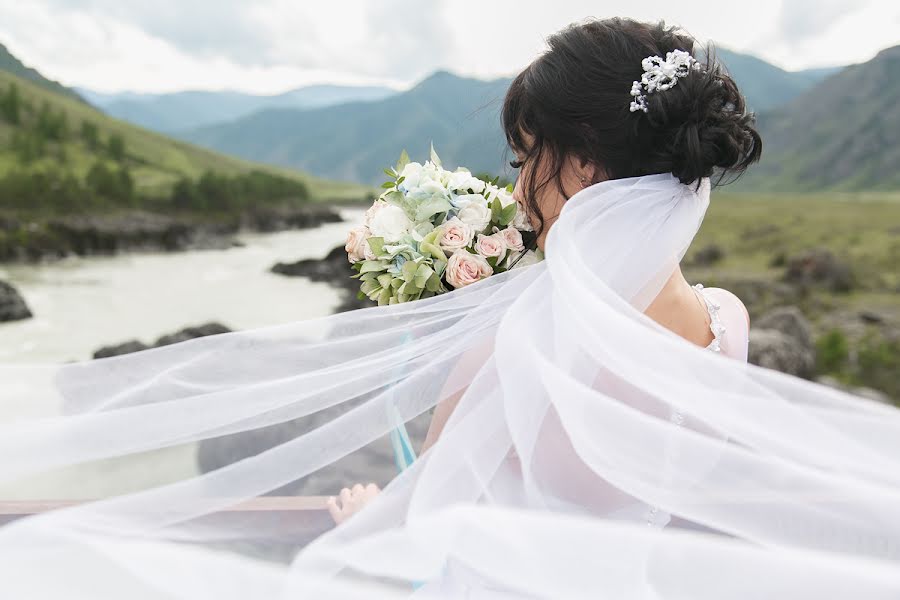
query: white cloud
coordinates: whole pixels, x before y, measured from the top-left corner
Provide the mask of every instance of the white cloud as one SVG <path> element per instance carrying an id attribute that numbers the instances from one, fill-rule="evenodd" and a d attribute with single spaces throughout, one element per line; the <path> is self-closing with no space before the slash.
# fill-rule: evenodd
<path id="1" fill-rule="evenodd" d="M 661 20 L 680 25 L 702 40 L 713 39 L 721 45 L 756 55 L 784 67 L 793 69 L 864 61 L 885 47 L 899 43 L 900 3 L 888 0 L 761 0 L 733 6 L 706 2 L 561 0 L 531 4 L 509 0 L 442 0 L 426 2 L 411 0 L 333 0 L 313 3 L 294 0 L 155 0 L 151 2 L 133 0 L 0 0 L 0 40 L 24 61 L 64 83 L 104 90 L 168 91 L 187 88 L 232 89 L 273 93 L 313 82 L 411 84 L 439 67 L 482 78 L 516 73 L 543 49 L 545 38 L 568 23 L 588 17 L 630 16 L 642 20 Z"/>

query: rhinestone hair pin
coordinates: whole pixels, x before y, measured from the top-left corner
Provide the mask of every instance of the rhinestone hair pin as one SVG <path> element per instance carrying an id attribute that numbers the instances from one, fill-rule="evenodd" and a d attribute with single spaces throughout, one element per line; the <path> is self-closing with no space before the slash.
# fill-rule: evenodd
<path id="1" fill-rule="evenodd" d="M 687 76 L 691 70 L 701 70 L 701 65 L 691 54 L 685 51 L 677 49 L 671 52 L 667 52 L 665 60 L 655 55 L 642 59 L 643 74 L 640 81 L 634 81 L 630 92 L 634 99 L 630 104 L 630 111 L 634 112 L 640 110 L 646 113 L 648 109 L 646 102 L 646 94 L 669 89 L 677 84 L 678 78 Z"/>

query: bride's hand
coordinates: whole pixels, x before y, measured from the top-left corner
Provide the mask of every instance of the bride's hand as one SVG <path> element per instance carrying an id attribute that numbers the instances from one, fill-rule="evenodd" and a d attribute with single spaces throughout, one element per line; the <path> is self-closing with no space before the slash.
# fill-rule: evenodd
<path id="1" fill-rule="evenodd" d="M 339 494 L 340 502 L 333 496 L 329 497 L 327 503 L 328 509 L 336 524 L 339 524 L 357 512 L 377 495 L 381 491 L 376 484 L 370 483 L 364 487 L 362 484 L 357 484 L 350 488 L 343 488 Z"/>

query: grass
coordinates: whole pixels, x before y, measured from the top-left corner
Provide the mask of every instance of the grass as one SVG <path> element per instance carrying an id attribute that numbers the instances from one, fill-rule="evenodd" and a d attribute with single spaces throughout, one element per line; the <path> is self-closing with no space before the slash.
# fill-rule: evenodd
<path id="1" fill-rule="evenodd" d="M 243 173 L 255 169 L 304 181 L 310 190 L 312 199 L 316 201 L 343 201 L 356 199 L 376 190 L 359 184 L 326 180 L 299 171 L 255 163 L 215 152 L 173 139 L 108 116 L 94 108 L 69 97 L 51 91 L 0 69 L 0 90 L 6 90 L 11 82 L 17 86 L 23 99 L 38 108 L 46 102 L 52 110 L 64 112 L 74 139 L 55 145 L 54 152 L 29 166 L 35 170 L 59 165 L 58 151 L 62 150 L 66 155 L 65 166 L 81 179 L 97 158 L 95 153 L 79 140 L 77 133 L 84 120 L 96 123 L 101 139 L 108 139 L 113 135 L 120 135 L 124 140 L 129 162 L 136 165 L 132 171 L 137 191 L 152 194 L 166 193 L 180 177 L 198 178 L 205 171 L 212 170 L 225 174 Z M 15 127 L 0 120 L 0 176 L 14 168 L 19 168 L 18 159 L 10 148 Z"/>

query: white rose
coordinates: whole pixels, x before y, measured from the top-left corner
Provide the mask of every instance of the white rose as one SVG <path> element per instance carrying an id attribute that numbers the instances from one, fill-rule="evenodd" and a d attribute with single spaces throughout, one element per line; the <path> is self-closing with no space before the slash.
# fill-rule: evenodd
<path id="1" fill-rule="evenodd" d="M 424 166 L 416 162 L 411 162 L 406 164 L 399 175 L 405 179 L 400 185 L 403 189 L 408 190 L 418 188 Z"/>
<path id="2" fill-rule="evenodd" d="M 497 191 L 497 196 L 499 199 L 502 207 L 505 207 L 515 202 L 515 200 L 510 192 L 502 188 Z"/>
<path id="3" fill-rule="evenodd" d="M 499 234 L 488 235 L 478 234 L 474 248 L 477 253 L 486 258 L 496 258 L 498 264 L 503 258 L 507 251 L 507 245 L 503 236 Z"/>
<path id="4" fill-rule="evenodd" d="M 366 210 L 364 218 L 364 226 L 370 227 L 373 217 L 374 219 L 375 214 L 388 205 L 387 201 L 381 200 L 376 200 L 370 208 Z"/>
<path id="5" fill-rule="evenodd" d="M 454 217 L 442 225 L 443 232 L 438 241 L 441 248 L 448 256 L 452 255 L 455 251 L 466 247 L 470 244 L 474 238 L 475 232 L 473 228 L 456 217 Z"/>
<path id="6" fill-rule="evenodd" d="M 348 254 L 348 259 L 351 264 L 358 262 L 366 258 L 366 251 L 368 247 L 366 240 L 369 234 L 368 229 L 364 226 L 359 226 L 350 230 L 347 235 L 345 249 Z M 368 254 L 371 254 L 371 250 L 369 250 Z"/>
<path id="7" fill-rule="evenodd" d="M 477 194 L 481 194 L 485 188 L 485 183 L 481 180 L 471 175 L 469 171 L 463 168 L 461 168 L 450 175 L 448 183 L 448 188 L 452 190 L 470 190 Z"/>
<path id="8" fill-rule="evenodd" d="M 483 201 L 483 196 L 481 202 L 475 201 L 467 202 L 460 210 L 457 216 L 463 222 L 470 226 L 477 232 L 483 232 L 490 222 L 492 214 L 491 211 Z"/>
<path id="9" fill-rule="evenodd" d="M 506 243 L 507 247 L 513 251 L 520 252 L 524 250 L 524 243 L 520 231 L 514 227 L 510 226 L 505 229 L 501 230 L 495 234 L 502 237 Z"/>
<path id="10" fill-rule="evenodd" d="M 370 221 L 369 226 L 372 236 L 384 238 L 385 242 L 391 243 L 399 241 L 404 235 L 408 235 L 414 229 L 414 224 L 400 207 L 393 205 L 387 205 L 375 212 Z"/>
<path id="11" fill-rule="evenodd" d="M 449 257 L 445 272 L 448 283 L 456 289 L 472 284 L 493 274 L 493 270 L 483 256 L 471 253 L 464 249 L 460 249 L 455 252 Z"/>

